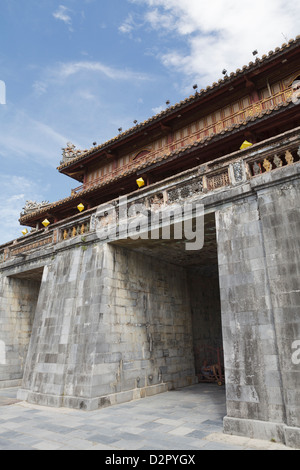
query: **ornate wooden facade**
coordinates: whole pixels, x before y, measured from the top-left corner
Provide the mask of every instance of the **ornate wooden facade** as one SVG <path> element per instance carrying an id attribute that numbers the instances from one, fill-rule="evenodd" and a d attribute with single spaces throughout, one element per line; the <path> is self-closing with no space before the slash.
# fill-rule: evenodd
<path id="1" fill-rule="evenodd" d="M 114 198 L 138 190 L 136 179 L 143 177 L 147 186 L 173 175 L 237 151 L 245 139 L 253 145 L 299 126 L 299 109 L 293 101 L 293 84 L 300 75 L 299 53 L 300 37 L 293 40 L 265 56 L 227 76 L 203 90 L 198 91 L 184 101 L 168 108 L 159 114 L 119 135 L 108 142 L 84 151 L 77 150 L 70 144 L 64 151 L 64 158 L 57 170 L 82 184 L 73 190 L 71 196 L 21 216 L 20 224 L 39 229 L 46 216 L 52 225 L 77 213 L 77 204 L 82 203 L 89 209 Z M 228 182 L 226 176 L 220 175 L 207 183 L 209 189 Z M 269 171 L 266 162 L 252 171 Z"/>

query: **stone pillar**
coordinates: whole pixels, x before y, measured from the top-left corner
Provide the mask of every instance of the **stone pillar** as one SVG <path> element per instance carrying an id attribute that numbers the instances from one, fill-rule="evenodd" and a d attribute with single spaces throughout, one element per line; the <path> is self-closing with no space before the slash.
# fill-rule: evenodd
<path id="1" fill-rule="evenodd" d="M 168 390 L 170 386 L 187 385 L 195 382 L 191 316 L 185 268 L 171 269 L 168 264 L 119 247 L 97 242 L 88 246 L 74 247 L 59 253 L 45 269 L 25 370 L 23 384 L 18 396 L 31 402 L 49 406 L 64 406 L 89 410 Z"/>
<path id="2" fill-rule="evenodd" d="M 299 184 L 263 187 L 253 180 L 252 185 L 253 191 L 252 195 L 238 203 L 220 210 L 216 214 L 223 333 L 226 375 L 227 415 L 224 421 L 224 432 L 280 441 L 295 447 L 300 447 L 299 392 L 300 374 L 300 365 L 292 363 L 293 347 L 300 338 L 300 324 L 299 317 L 300 299 L 299 276 L 300 269 L 299 216 Z"/>
<path id="3" fill-rule="evenodd" d="M 48 406 L 68 406 L 87 409 L 91 406 L 90 401 L 93 394 L 93 376 L 98 373 L 95 369 L 95 360 L 100 347 L 105 348 L 108 341 L 105 324 L 110 313 L 109 301 L 105 287 L 106 261 L 103 250 L 92 247 L 75 247 L 59 253 L 44 269 L 44 274 L 27 358 L 22 387 L 18 394 L 19 398 L 30 402 Z M 103 380 L 112 374 L 108 364 L 103 365 Z"/>
<path id="4" fill-rule="evenodd" d="M 264 239 L 266 264 L 268 272 L 271 300 L 273 309 L 280 366 L 286 415 L 285 438 L 288 445 L 300 447 L 300 314 L 300 211 L 299 207 L 300 201 L 300 184 L 299 179 L 273 187 L 258 189 L 258 202 Z"/>

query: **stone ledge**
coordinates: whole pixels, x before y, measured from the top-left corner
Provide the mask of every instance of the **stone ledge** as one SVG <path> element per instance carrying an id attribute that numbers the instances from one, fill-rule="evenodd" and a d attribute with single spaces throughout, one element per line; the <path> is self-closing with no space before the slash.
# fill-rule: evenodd
<path id="1" fill-rule="evenodd" d="M 152 396 L 157 394 L 164 393 L 177 388 L 183 388 L 199 382 L 196 376 L 183 378 L 174 382 L 166 382 L 141 388 L 138 388 L 130 390 L 93 398 L 66 396 L 56 396 L 48 394 L 44 394 L 20 388 L 18 391 L 17 396 L 18 400 L 25 401 L 32 404 L 50 407 L 79 409 L 85 411 L 92 411 L 114 405 L 128 402 Z"/>
<path id="2" fill-rule="evenodd" d="M 286 446 L 283 444 L 271 441 L 270 442 L 265 440 L 226 434 L 218 433 L 213 433 L 203 438 L 209 442 L 213 442 L 235 446 L 242 446 L 246 450 L 268 450 L 272 451 L 281 450 L 292 451 L 297 449 Z"/>
<path id="3" fill-rule="evenodd" d="M 17 396 L 18 400 L 26 401 L 29 403 L 43 406 L 60 408 L 63 407 L 67 408 L 80 409 L 84 411 L 93 411 L 102 408 L 135 400 L 169 391 L 169 384 L 166 383 L 159 384 L 137 389 L 121 392 L 100 397 L 90 398 L 66 396 L 57 396 L 33 392 L 29 390 L 21 389 L 18 392 Z"/>
<path id="4" fill-rule="evenodd" d="M 259 439 L 274 442 L 281 443 L 289 447 L 296 449 L 300 449 L 300 428 L 290 427 L 282 423 L 269 422 L 249 419 L 233 418 L 226 416 L 224 419 L 224 433 L 230 435 L 241 436 L 255 439 Z"/>
<path id="5" fill-rule="evenodd" d="M 22 382 L 22 379 L 15 379 L 13 380 L 6 380 L 0 381 L 0 389 L 3 389 L 17 387 L 21 386 Z"/>

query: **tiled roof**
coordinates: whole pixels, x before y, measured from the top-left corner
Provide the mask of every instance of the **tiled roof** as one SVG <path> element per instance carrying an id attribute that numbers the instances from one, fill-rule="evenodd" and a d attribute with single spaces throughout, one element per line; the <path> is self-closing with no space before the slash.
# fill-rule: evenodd
<path id="1" fill-rule="evenodd" d="M 77 157 L 67 162 L 62 164 L 57 168 L 59 171 L 64 169 L 107 147 L 137 132 L 147 126 L 158 121 L 166 116 L 171 115 L 174 111 L 178 111 L 180 108 L 193 102 L 204 96 L 204 95 L 215 91 L 215 90 L 248 72 L 258 68 L 269 60 L 272 60 L 281 53 L 288 51 L 290 47 L 300 43 L 300 34 L 295 39 L 291 39 L 288 43 L 284 43 L 281 47 L 277 47 L 274 51 L 270 51 L 267 55 L 263 55 L 261 59 L 257 58 L 255 61 L 243 66 L 242 69 L 237 69 L 236 72 L 232 72 L 229 76 L 226 76 L 218 81 L 194 94 L 182 101 L 166 109 L 160 113 L 129 129 L 110 140 L 98 146 L 93 147 L 89 150 L 85 151 Z"/>
<path id="2" fill-rule="evenodd" d="M 139 171 L 158 163 L 171 159 L 176 158 L 188 151 L 199 148 L 214 140 L 219 136 L 229 134 L 236 129 L 258 120 L 279 110 L 290 105 L 292 100 L 291 98 L 286 102 L 279 104 L 247 118 L 246 119 L 227 128 L 218 133 L 213 134 L 193 143 L 181 148 L 165 154 L 162 154 L 144 162 L 139 164 L 138 160 L 136 165 L 115 175 L 108 176 L 104 181 L 92 186 L 91 185 L 77 194 L 68 197 L 51 204 L 44 208 L 21 217 L 20 222 L 25 225 L 27 221 L 29 221 L 38 216 L 51 212 L 51 210 L 69 203 L 69 202 L 79 200 L 94 191 L 98 190 L 116 182 L 125 177 L 135 174 Z"/>

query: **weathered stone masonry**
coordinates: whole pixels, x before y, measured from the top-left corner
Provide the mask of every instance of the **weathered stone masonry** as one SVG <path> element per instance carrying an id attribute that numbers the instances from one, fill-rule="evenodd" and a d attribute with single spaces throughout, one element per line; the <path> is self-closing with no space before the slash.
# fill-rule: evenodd
<path id="1" fill-rule="evenodd" d="M 189 298 L 185 269 L 171 270 L 167 264 L 115 246 L 94 244 L 84 249 L 82 247 L 60 254 L 45 268 L 23 383 L 23 390 L 29 390 L 28 400 L 49 405 L 95 409 L 103 405 L 134 398 L 145 392 L 167 390 L 166 383 L 171 382 L 177 385 L 184 385 L 195 382 Z"/>
<path id="2" fill-rule="evenodd" d="M 6 277 L 1 279 L 0 288 L 0 294 L 1 316 L 0 320 L 1 328 L 1 332 L 0 341 L 1 345 L 0 354 L 0 374 L 2 383 L 6 386 L 14 385 L 19 383 L 23 376 L 23 372 L 26 359 L 28 346 L 31 334 L 32 326 L 35 314 L 40 285 L 38 281 L 19 278 L 8 278 Z"/>
<path id="3" fill-rule="evenodd" d="M 300 409 L 299 382 L 299 366 L 292 363 L 292 344 L 300 335 L 299 313 L 300 309 L 299 261 L 300 257 L 299 212 L 300 190 L 299 179 L 284 181 L 276 181 L 269 173 L 268 178 L 258 177 L 252 184 L 254 196 L 217 213 L 217 225 L 223 333 L 226 363 L 227 416 L 225 420 L 225 431 L 288 442 L 299 441 Z"/>
<path id="4" fill-rule="evenodd" d="M 24 236 L 0 246 L 0 387 L 19 386 L 18 398 L 35 404 L 93 410 L 198 382 L 204 361 L 216 362 L 215 351 L 224 357 L 227 414 L 224 420 L 224 433 L 279 441 L 300 449 L 300 185 L 299 58 L 300 36 L 285 44 L 201 90 L 195 85 L 193 95 L 129 129 L 108 141 L 86 150 L 78 150 L 72 143 L 67 144 L 58 171 L 77 182 L 69 197 L 53 202 L 27 201 L 20 218 Z M 161 223 L 156 216 L 176 205 L 180 212 L 186 203 L 204 206 L 203 227 L 190 210 L 187 222 L 198 229 L 197 242 L 204 236 L 204 247 L 195 251 L 186 250 L 186 241 L 175 236 L 174 221 L 170 218 Z M 163 228 L 170 229 L 170 237 L 152 237 L 153 232 L 162 235 Z M 132 223 L 137 236 L 132 237 L 123 231 Z M 144 225 L 139 227 L 139 206 L 143 207 Z M 157 226 L 148 226 L 154 218 Z"/>
<path id="5" fill-rule="evenodd" d="M 1 381 L 7 384 L 23 378 L 19 398 L 47 406 L 62 406 L 91 410 L 197 382 L 198 366 L 194 353 L 199 345 L 223 343 L 225 364 L 227 413 L 224 423 L 225 432 L 281 441 L 295 447 L 300 447 L 299 364 L 292 361 L 293 343 L 300 338 L 299 323 L 299 273 L 300 269 L 299 216 L 300 186 L 299 145 L 299 128 L 260 143 L 245 151 L 239 151 L 182 173 L 128 195 L 129 204 L 144 203 L 151 211 L 151 201 L 165 207 L 174 199 L 183 205 L 185 201 L 202 203 L 205 208 L 205 245 L 198 253 L 184 250 L 184 241 L 160 240 L 99 239 L 96 229 L 99 208 L 90 209 L 2 247 L 0 251 L 0 306 L 2 326 L 0 333 L 0 363 Z M 280 151 L 281 159 L 289 151 L 294 159 L 281 166 L 267 166 Z M 104 214 L 100 219 L 104 226 L 111 227 L 110 216 Z M 264 163 L 268 170 L 257 173 L 253 169 Z M 112 204 L 118 210 L 118 200 L 113 200 Z"/>

